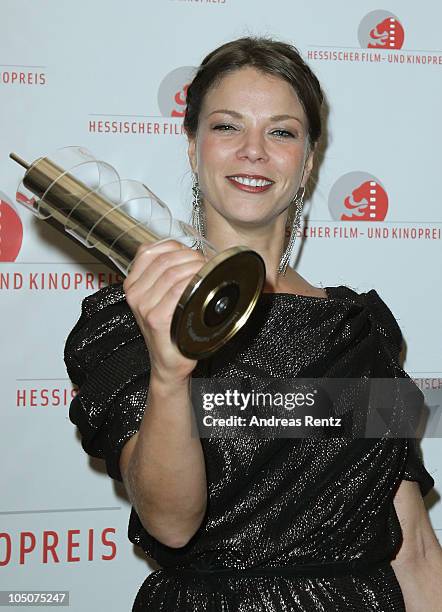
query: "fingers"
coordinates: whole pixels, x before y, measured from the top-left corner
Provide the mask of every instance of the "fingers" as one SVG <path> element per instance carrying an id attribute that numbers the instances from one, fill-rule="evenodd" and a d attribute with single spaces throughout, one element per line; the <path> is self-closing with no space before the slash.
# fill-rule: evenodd
<path id="1" fill-rule="evenodd" d="M 127 289 L 133 285 L 151 262 L 162 253 L 168 253 L 176 251 L 183 251 L 186 247 L 176 241 L 170 240 L 159 243 L 149 244 L 146 243 L 139 246 L 136 252 L 134 260 L 130 263 L 130 270 L 124 282 L 125 289 Z"/>
<path id="2" fill-rule="evenodd" d="M 195 251 L 173 240 L 169 240 L 155 245 L 143 245 L 138 249 L 130 272 L 123 284 L 127 301 L 132 308 L 138 311 L 142 318 L 146 317 L 151 311 L 163 298 L 169 290 L 179 284 L 183 285 L 181 292 L 176 297 L 175 306 L 186 285 L 204 264 L 205 260 L 201 253 Z M 149 315 L 150 321 L 154 319 Z"/>
<path id="3" fill-rule="evenodd" d="M 185 290 L 189 282 L 190 279 L 187 275 L 186 277 L 167 289 L 155 305 L 150 305 L 148 318 L 152 329 L 160 329 L 166 327 L 169 331 L 171 321 L 177 304 L 181 296 Z"/>
<path id="4" fill-rule="evenodd" d="M 163 286 L 165 281 L 171 284 L 182 279 L 185 272 L 184 266 L 194 264 L 192 269 L 200 267 L 203 265 L 199 258 L 192 252 L 178 251 L 173 251 L 158 255 L 139 276 L 136 282 L 137 290 L 145 293 Z"/>
<path id="5" fill-rule="evenodd" d="M 142 245 L 137 251 L 135 258 L 132 263 L 130 271 L 123 284 L 126 291 L 139 280 L 141 279 L 144 286 L 148 287 L 153 285 L 159 276 L 169 267 L 192 260 L 204 261 L 201 254 L 175 241 L 170 240 L 159 244 L 151 245 Z"/>
<path id="6" fill-rule="evenodd" d="M 162 378 L 179 379 L 189 375 L 198 361 L 185 358 L 173 343 L 171 336 L 171 322 L 179 299 L 191 279 L 207 261 L 201 254 L 174 240 L 168 240 L 152 245 L 144 244 L 139 247 L 132 263 L 130 271 L 123 284 L 127 302 L 133 313 L 148 348 L 152 371 L 159 372 Z"/>
<path id="7" fill-rule="evenodd" d="M 176 297 L 172 307 L 174 309 L 181 295 L 191 280 L 204 264 L 200 261 L 186 261 L 178 265 L 170 267 L 156 279 L 152 286 L 148 287 L 143 287 L 143 292 L 141 296 L 143 304 L 143 308 L 150 311 L 162 302 L 163 298 L 170 293 Z"/>

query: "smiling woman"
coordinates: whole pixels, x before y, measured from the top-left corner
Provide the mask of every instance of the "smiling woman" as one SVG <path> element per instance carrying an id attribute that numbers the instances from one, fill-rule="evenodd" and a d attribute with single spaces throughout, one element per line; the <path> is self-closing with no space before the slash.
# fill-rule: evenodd
<path id="1" fill-rule="evenodd" d="M 219 241 L 220 234 L 223 238 L 222 249 L 238 243 L 238 234 L 245 240 L 250 232 L 254 237 L 259 227 L 263 229 L 268 243 L 273 245 L 275 252 L 281 250 L 285 224 L 289 206 L 301 188 L 305 188 L 312 166 L 313 157 L 308 140 L 308 120 L 294 90 L 288 82 L 274 76 L 265 74 L 252 67 L 244 67 L 226 76 L 205 95 L 196 136 L 189 136 L 189 156 L 192 168 L 197 177 L 203 200 L 209 240 Z"/>
<path id="2" fill-rule="evenodd" d="M 256 40 L 252 50 L 251 39 L 241 39 L 221 47 L 207 56 L 188 90 L 184 124 L 189 140 L 189 157 L 194 175 L 194 189 L 199 190 L 204 203 L 204 213 L 199 210 L 199 230 L 207 229 L 207 237 L 221 248 L 258 239 L 258 231 L 261 235 L 259 249 L 271 271 L 267 289 L 277 291 L 278 279 L 284 287 L 285 279 L 277 277 L 277 273 L 285 274 L 299 223 L 305 189 L 312 167 L 315 146 L 321 135 L 320 112 L 323 96 L 319 82 L 294 47 L 276 41 Z M 319 293 L 301 277 L 289 270 L 289 282 L 293 291 Z M 277 270 L 272 263 L 283 251 Z M 292 241 L 285 240 L 287 234 Z"/>
<path id="3" fill-rule="evenodd" d="M 365 436 L 365 393 L 339 393 L 324 416 L 325 422 L 303 438 L 269 437 L 256 429 L 256 436 L 241 436 L 242 424 L 237 422 L 237 436 L 200 438 L 195 436 L 195 378 L 217 378 L 230 382 L 234 394 L 239 381 L 258 391 L 266 380 L 304 378 L 357 380 L 390 379 L 393 389 L 408 377 L 398 362 L 403 337 L 394 316 L 375 290 L 359 294 L 345 286 L 316 288 L 287 266 L 321 129 L 320 112 L 323 96 L 319 82 L 292 45 L 261 38 L 243 38 L 223 45 L 205 58 L 188 90 L 185 120 L 190 164 L 194 174 L 194 223 L 219 251 L 234 245 L 247 245 L 264 257 L 267 273 L 265 290 L 251 316 L 239 333 L 213 356 L 198 362 L 183 357 L 170 340 L 170 325 L 178 298 L 205 261 L 202 241 L 190 249 L 173 241 L 140 247 L 125 282 L 107 287 L 84 300 L 81 317 L 67 339 L 65 355 L 69 376 L 80 388 L 71 405 L 70 418 L 80 428 L 86 452 L 105 459 L 109 475 L 124 482 L 133 506 L 128 536 L 162 567 L 146 578 L 138 593 L 132 610 L 147 612 L 280 612 L 284 610 L 307 612 L 405 612 L 435 612 L 442 597 L 442 554 L 421 499 L 435 484 L 421 462 L 414 441 L 391 436 L 408 418 L 409 400 L 394 392 L 383 415 L 391 435 Z M 343 422 L 338 432 L 331 431 L 332 418 Z"/>

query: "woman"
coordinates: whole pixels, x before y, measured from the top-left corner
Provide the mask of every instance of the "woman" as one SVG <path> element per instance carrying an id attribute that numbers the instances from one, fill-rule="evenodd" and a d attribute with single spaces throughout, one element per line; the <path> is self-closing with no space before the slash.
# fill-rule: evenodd
<path id="1" fill-rule="evenodd" d="M 105 459 L 110 476 L 123 481 L 133 505 L 128 536 L 163 567 L 148 576 L 135 601 L 133 610 L 279 612 L 284 610 L 369 611 L 436 611 L 442 598 L 442 554 L 421 499 L 435 484 L 420 462 L 413 442 L 402 438 L 357 439 L 323 436 L 300 439 L 200 439 L 191 435 L 194 416 L 190 395 L 192 379 L 199 377 L 239 378 L 253 381 L 302 377 L 407 378 L 398 363 L 402 335 L 392 314 L 374 290 L 361 295 L 346 287 L 315 288 L 287 265 L 321 129 L 320 110 L 323 96 L 318 81 L 292 46 L 264 39 L 243 38 L 222 46 L 206 57 L 188 90 L 185 126 L 189 142 L 189 158 L 194 176 L 194 222 L 218 250 L 241 244 L 258 251 L 265 261 L 267 273 L 265 289 L 254 312 L 239 334 L 211 358 L 197 362 L 183 357 L 170 340 L 170 321 L 180 294 L 205 261 L 202 250 L 192 250 L 170 240 L 154 246 L 141 246 L 124 284 L 109 286 L 84 300 L 82 315 L 67 340 L 65 356 L 69 374 L 80 390 L 71 406 L 70 419 L 80 427 L 86 452 Z M 343 399 L 343 413 L 352 404 Z M 292 228 L 290 240 L 286 236 L 286 225 Z"/>

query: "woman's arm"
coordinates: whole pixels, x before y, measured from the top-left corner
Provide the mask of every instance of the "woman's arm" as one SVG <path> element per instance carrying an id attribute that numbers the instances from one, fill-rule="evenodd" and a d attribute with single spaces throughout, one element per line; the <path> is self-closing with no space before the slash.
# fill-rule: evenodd
<path id="1" fill-rule="evenodd" d="M 403 594 L 407 612 L 442 612 L 442 549 L 431 525 L 427 511 L 417 482 L 402 480 L 394 499 L 394 505 L 401 525 L 403 536 L 403 541 L 400 549 L 392 564 Z"/>
<path id="2" fill-rule="evenodd" d="M 205 463 L 200 439 L 192 429 L 192 423 L 196 428 L 189 392 L 189 382 L 185 380 L 166 384 L 151 378 L 150 382 L 146 409 L 139 431 L 124 445 L 120 459 L 121 474 L 128 494 L 141 522 L 149 533 L 164 544 L 173 547 L 180 547 L 185 545 L 199 527 L 204 516 L 207 502 Z"/>
<path id="3" fill-rule="evenodd" d="M 129 496 L 145 529 L 158 540 L 171 547 L 182 547 L 190 540 L 200 525 L 206 510 L 206 478 L 204 457 L 194 418 L 190 392 L 191 376 L 197 362 L 182 355 L 172 341 L 170 332 L 173 315 L 180 297 L 190 281 L 206 261 L 202 255 L 173 240 L 153 244 L 140 245 L 130 271 L 123 284 L 127 302 L 133 313 L 148 348 L 150 364 L 150 376 L 146 407 L 139 431 L 124 446 L 120 460 L 120 470 Z"/>

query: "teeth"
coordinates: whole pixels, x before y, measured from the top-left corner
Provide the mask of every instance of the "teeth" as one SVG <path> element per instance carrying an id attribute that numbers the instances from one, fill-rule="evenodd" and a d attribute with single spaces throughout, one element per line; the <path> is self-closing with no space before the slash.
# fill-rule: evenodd
<path id="1" fill-rule="evenodd" d="M 254 187 L 261 187 L 272 184 L 272 182 L 264 179 L 252 179 L 243 177 L 235 176 L 230 177 L 230 178 L 241 184 Z"/>

